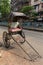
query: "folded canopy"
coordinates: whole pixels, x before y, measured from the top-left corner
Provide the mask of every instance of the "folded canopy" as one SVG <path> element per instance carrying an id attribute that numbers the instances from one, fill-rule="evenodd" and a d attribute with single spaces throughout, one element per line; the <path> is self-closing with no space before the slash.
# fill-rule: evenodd
<path id="1" fill-rule="evenodd" d="M 23 13 L 19 12 L 13 12 L 11 14 L 14 16 L 21 17 L 25 17 L 27 16 Z"/>
<path id="2" fill-rule="evenodd" d="M 26 14 L 19 12 L 11 12 L 9 16 L 10 19 L 14 19 L 13 18 L 17 19 L 21 18 L 25 19 L 29 19 L 29 18 Z"/>

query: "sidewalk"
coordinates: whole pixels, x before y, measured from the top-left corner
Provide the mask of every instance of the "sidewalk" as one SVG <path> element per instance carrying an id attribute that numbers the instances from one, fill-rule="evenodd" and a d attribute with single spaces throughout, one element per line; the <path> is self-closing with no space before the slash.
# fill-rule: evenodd
<path id="1" fill-rule="evenodd" d="M 43 32 L 43 29 L 39 28 L 29 27 L 23 27 L 23 29 L 30 30 L 34 31 Z"/>
<path id="2" fill-rule="evenodd" d="M 23 29 L 30 30 L 34 31 L 43 32 L 43 29 L 41 28 L 29 27 L 23 27 Z M 0 26 L 9 27 L 5 25 L 4 25 L 0 25 Z"/>

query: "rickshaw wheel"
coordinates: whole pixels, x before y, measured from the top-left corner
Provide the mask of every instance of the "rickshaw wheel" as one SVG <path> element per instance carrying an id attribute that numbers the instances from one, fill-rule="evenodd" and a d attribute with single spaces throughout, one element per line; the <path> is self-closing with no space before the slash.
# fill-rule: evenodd
<path id="1" fill-rule="evenodd" d="M 5 30 L 3 33 L 3 38 L 4 44 L 6 48 L 9 48 L 10 44 L 10 40 L 8 38 L 8 34 Z"/>
<path id="2" fill-rule="evenodd" d="M 20 34 L 23 39 L 20 43 L 23 44 L 25 41 L 25 35 L 23 31 L 22 30 L 21 34 Z"/>

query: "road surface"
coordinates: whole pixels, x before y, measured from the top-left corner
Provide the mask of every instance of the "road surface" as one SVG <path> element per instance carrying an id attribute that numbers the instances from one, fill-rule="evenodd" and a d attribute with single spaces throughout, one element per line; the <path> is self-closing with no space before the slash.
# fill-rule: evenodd
<path id="1" fill-rule="evenodd" d="M 38 58 L 38 59 L 37 58 L 35 62 L 30 61 L 30 58 L 23 52 L 22 49 L 14 42 L 12 40 L 10 41 L 11 42 L 11 45 L 9 49 L 7 49 L 4 47 L 3 40 L 2 40 L 2 34 L 3 34 L 3 31 L 7 31 L 7 28 L 4 27 L 0 27 L 0 44 L 2 44 L 2 47 L 0 47 L 0 53 L 1 55 L 0 55 L 0 65 L 43 65 L 43 33 L 42 32 L 30 31 L 29 30 L 24 30 L 24 33 L 25 33 L 26 38 L 30 44 L 31 44 L 38 52 L 42 58 Z M 25 49 L 25 51 L 27 51 L 27 53 L 30 55 L 33 54 L 31 57 L 34 58 L 34 56 L 38 55 L 32 50 L 31 47 L 27 45 L 26 41 L 24 44 L 22 44 L 22 45 L 20 44 Z M 26 59 L 24 59 L 24 56 Z M 27 60 L 28 58 L 29 60 Z M 19 39 L 17 38 L 17 39 Z M 34 53 L 34 54 L 33 54 Z"/>

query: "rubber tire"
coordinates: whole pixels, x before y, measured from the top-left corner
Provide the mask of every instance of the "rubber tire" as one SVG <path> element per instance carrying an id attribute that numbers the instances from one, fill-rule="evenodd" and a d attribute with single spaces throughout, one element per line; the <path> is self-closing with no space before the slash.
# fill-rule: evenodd
<path id="1" fill-rule="evenodd" d="M 7 37 L 7 32 L 5 30 L 3 33 L 3 38 L 4 46 L 7 48 L 11 47 L 10 46 L 10 41 Z"/>
<path id="2" fill-rule="evenodd" d="M 21 42 L 19 43 L 23 44 L 25 41 L 25 35 L 23 31 L 22 31 L 20 35 L 21 35 L 21 36 L 24 40 Z"/>

